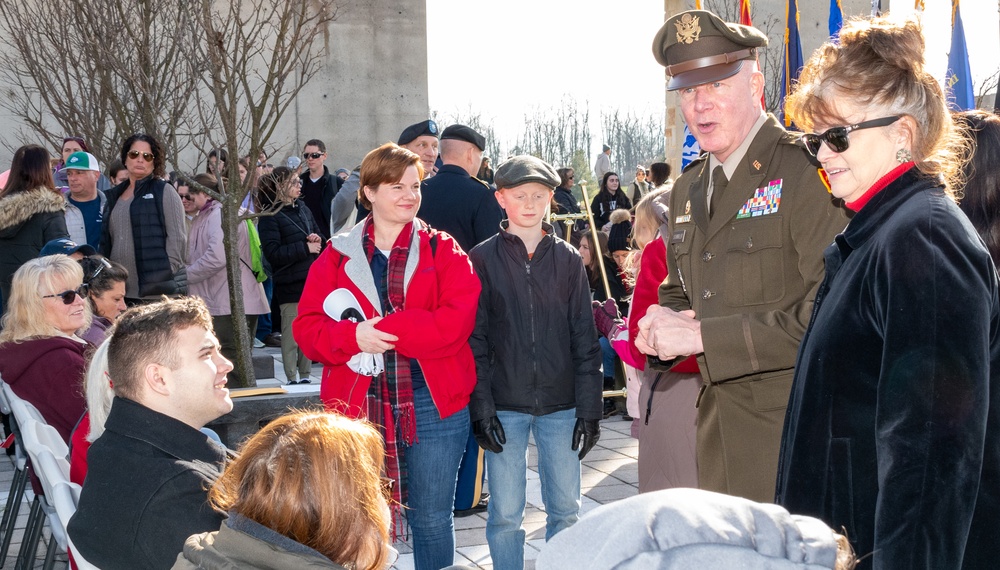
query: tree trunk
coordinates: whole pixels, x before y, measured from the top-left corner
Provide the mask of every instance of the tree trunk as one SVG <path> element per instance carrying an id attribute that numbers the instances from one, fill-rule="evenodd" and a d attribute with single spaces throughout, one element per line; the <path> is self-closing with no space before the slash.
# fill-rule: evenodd
<path id="1" fill-rule="evenodd" d="M 223 207 L 222 212 L 223 220 L 224 246 L 227 260 L 226 267 L 230 297 L 231 314 L 233 325 L 236 357 L 233 363 L 237 374 L 238 382 L 233 382 L 234 378 L 230 378 L 230 387 L 235 388 L 257 386 L 252 361 L 252 345 L 251 334 L 246 325 L 246 316 L 242 291 L 239 243 L 239 233 L 242 222 L 239 218 L 238 207 Z M 227 195 L 226 200 L 231 198 Z"/>

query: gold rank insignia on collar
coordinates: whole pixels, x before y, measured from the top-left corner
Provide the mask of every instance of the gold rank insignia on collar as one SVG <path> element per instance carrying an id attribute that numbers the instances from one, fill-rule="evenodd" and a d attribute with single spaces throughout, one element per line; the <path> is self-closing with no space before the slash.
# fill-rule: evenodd
<path id="1" fill-rule="evenodd" d="M 760 171 L 762 167 L 762 165 L 758 160 L 754 160 L 752 164 L 752 165 L 756 171 Z"/>

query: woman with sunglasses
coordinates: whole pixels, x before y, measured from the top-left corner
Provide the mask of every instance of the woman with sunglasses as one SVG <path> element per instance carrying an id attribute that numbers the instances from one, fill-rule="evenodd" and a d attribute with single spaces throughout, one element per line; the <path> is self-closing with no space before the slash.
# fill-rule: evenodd
<path id="1" fill-rule="evenodd" d="M 128 180 L 108 190 L 104 212 L 101 244 L 99 250 L 105 257 L 122 265 L 127 270 L 126 297 L 130 304 L 156 299 L 163 295 L 186 294 L 185 256 L 187 232 L 182 203 L 176 191 L 163 179 L 165 158 L 160 144 L 151 135 L 136 133 L 127 138 L 121 148 L 120 157 L 128 171 Z"/>
<path id="2" fill-rule="evenodd" d="M 267 568 L 384 570 L 395 560 L 396 553 L 389 543 L 390 514 L 380 473 L 384 455 L 381 437 L 376 429 L 368 423 L 325 412 L 296 412 L 276 419 L 247 441 L 236 460 L 229 464 L 208 493 L 211 505 L 229 515 L 219 531 L 190 536 L 173 567 L 178 570 L 194 569 Z"/>
<path id="3" fill-rule="evenodd" d="M 453 564 L 455 545 L 453 513 L 458 472 L 470 433 L 468 404 L 477 377 L 469 340 L 474 326 L 481 285 L 468 258 L 452 237 L 435 231 L 415 217 L 420 207 L 423 166 L 420 156 L 391 142 L 368 153 L 361 164 L 359 201 L 371 214 L 349 232 L 334 236 L 310 272 L 293 327 L 296 339 L 308 357 L 325 364 L 320 395 L 327 408 L 367 419 L 379 427 L 386 444 L 386 475 L 396 481 L 393 492 L 396 506 L 406 505 L 406 517 L 413 535 L 415 570 L 439 569 Z"/>
<path id="4" fill-rule="evenodd" d="M 2 319 L 3 330 L 0 334 L 0 375 L 19 397 L 33 404 L 49 424 L 54 426 L 67 443 L 73 429 L 85 411 L 86 405 L 82 385 L 86 356 L 90 345 L 77 335 L 91 324 L 91 311 L 86 301 L 87 289 L 83 282 L 83 271 L 79 264 L 66 255 L 59 254 L 29 260 L 14 275 L 9 307 Z"/>
<path id="5" fill-rule="evenodd" d="M 996 269 L 984 245 L 954 200 L 958 172 L 963 163 L 963 142 L 953 126 L 939 81 L 924 68 L 924 39 L 918 22 L 879 18 L 845 24 L 837 43 L 826 43 L 811 57 L 786 108 L 791 118 L 807 132 L 802 141 L 826 171 L 831 192 L 856 214 L 825 254 L 825 276 L 816 295 L 811 320 L 799 350 L 783 435 L 776 500 L 791 512 L 815 516 L 848 535 L 862 563 L 875 568 L 993 568 L 1000 553 L 1000 352 L 1000 301 Z"/>
<path id="6" fill-rule="evenodd" d="M 15 151 L 7 184 L 0 191 L 0 299 L 0 315 L 5 311 L 10 299 L 12 274 L 25 262 L 36 257 L 47 243 L 58 238 L 69 238 L 65 217 L 66 200 L 54 186 L 49 161 L 49 152 L 39 145 L 25 145 Z"/>
<path id="7" fill-rule="evenodd" d="M 93 317 L 91 325 L 80 337 L 96 347 L 101 344 L 106 337 L 107 331 L 122 312 L 126 310 L 125 295 L 125 286 L 128 276 L 127 270 L 119 264 L 110 261 L 98 254 L 78 260 L 84 273 L 84 283 L 88 289 L 88 301 Z"/>

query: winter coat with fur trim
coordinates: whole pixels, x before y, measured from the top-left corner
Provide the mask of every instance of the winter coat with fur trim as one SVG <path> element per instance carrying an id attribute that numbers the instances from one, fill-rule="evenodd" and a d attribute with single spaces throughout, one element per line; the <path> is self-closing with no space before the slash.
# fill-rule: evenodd
<path id="1" fill-rule="evenodd" d="M 0 197 L 0 289 L 2 293 L 4 310 L 10 296 L 13 273 L 25 262 L 36 257 L 47 242 L 59 238 L 69 238 L 65 218 L 66 201 L 61 194 L 43 187 Z"/>

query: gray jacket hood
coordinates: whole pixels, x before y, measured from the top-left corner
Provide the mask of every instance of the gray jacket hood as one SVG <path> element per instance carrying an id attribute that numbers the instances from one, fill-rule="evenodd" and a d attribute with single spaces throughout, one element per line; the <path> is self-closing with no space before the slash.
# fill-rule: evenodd
<path id="1" fill-rule="evenodd" d="M 757 503 L 741 498 L 694 489 L 679 488 L 642 494 L 596 508 L 583 517 L 573 526 L 555 536 L 542 550 L 537 560 L 536 569 L 542 570 L 586 568 L 590 570 L 654 570 L 702 568 L 738 568 L 742 570 L 814 570 L 834 568 L 837 554 L 835 533 L 818 519 L 790 514 L 778 505 Z"/>

